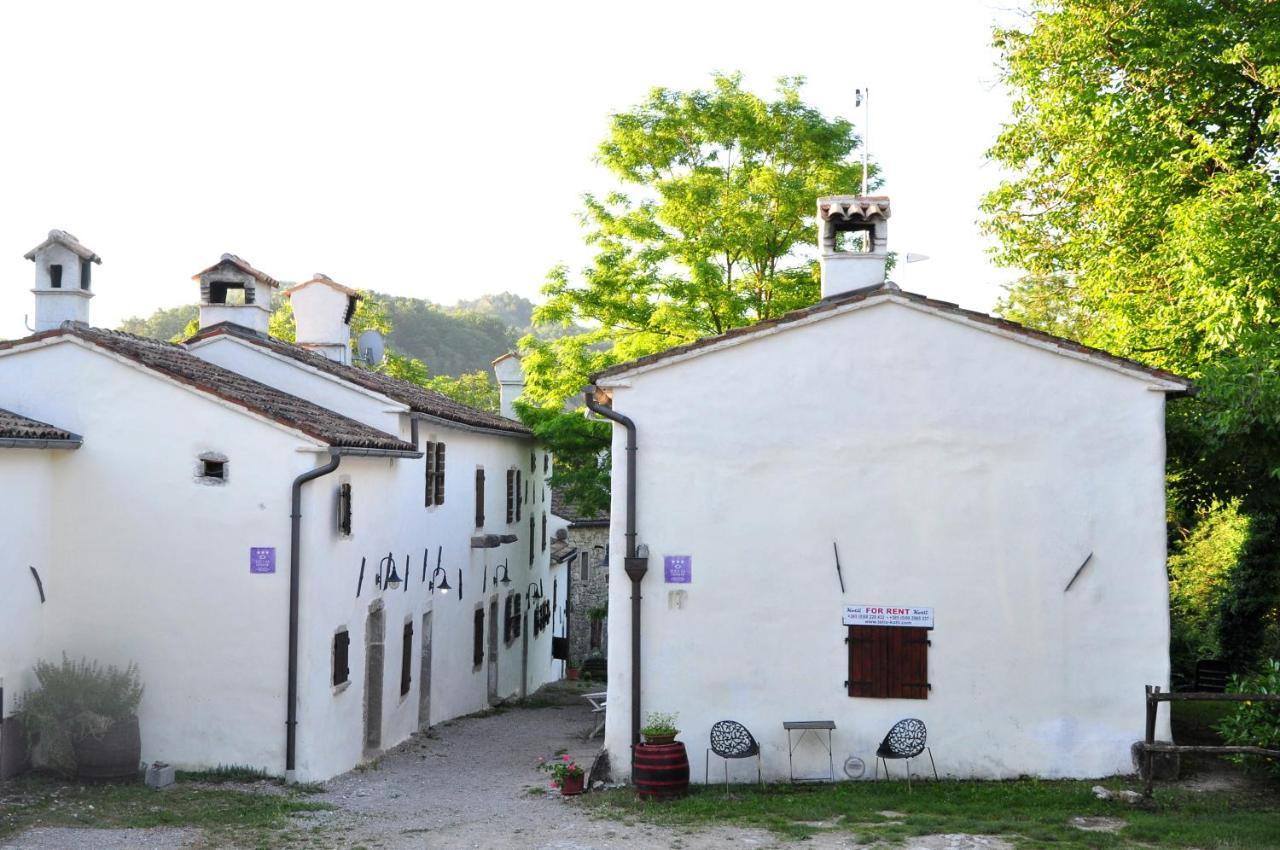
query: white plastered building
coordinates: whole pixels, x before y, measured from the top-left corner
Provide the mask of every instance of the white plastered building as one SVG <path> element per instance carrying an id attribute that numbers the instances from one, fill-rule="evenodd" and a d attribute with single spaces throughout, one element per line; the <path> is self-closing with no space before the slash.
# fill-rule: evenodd
<path id="1" fill-rule="evenodd" d="M 300 331 L 306 327 L 308 348 L 266 337 L 267 304 L 279 283 L 232 254 L 200 273 L 202 330 L 184 346 L 89 327 L 87 310 L 69 319 L 45 294 L 51 260 L 90 253 L 62 231 L 29 255 L 37 264 L 37 335 L 0 345 L 0 472 L 7 484 L 0 519 L 0 615 L 7 626 L 0 661 L 4 716 L 11 717 L 36 660 L 86 656 L 117 665 L 137 662 L 146 690 L 140 713 L 144 761 L 162 760 L 188 770 L 238 763 L 309 782 L 335 776 L 428 726 L 534 690 L 559 675 L 551 656 L 551 622 L 563 615 L 563 579 L 552 568 L 543 535 L 549 457 L 524 426 L 343 360 L 354 293 L 319 275 L 301 289 L 330 289 L 343 297 L 293 298 Z M 0 733 L 0 761 L 15 761 L 15 733 L 8 722 Z"/>
<path id="2" fill-rule="evenodd" d="M 956 778 L 1093 777 L 1131 771 L 1130 745 L 1144 734 L 1144 685 L 1167 685 L 1169 628 L 1165 520 L 1165 398 L 1192 390 L 1185 378 L 903 290 L 884 279 L 890 201 L 881 197 L 820 198 L 817 211 L 823 300 L 809 308 L 595 374 L 589 397 L 598 414 L 614 419 L 611 551 L 618 553 L 610 586 L 608 718 L 605 739 L 616 777 L 627 777 L 639 713 L 675 711 L 699 782 L 711 724 L 726 718 L 744 723 L 762 744 L 765 779 L 811 776 L 872 776 L 873 753 L 896 720 L 923 719 L 939 772 Z M 810 735 L 790 760 L 785 721 L 833 720 L 831 757 Z M 633 667 L 633 592 L 640 594 L 639 675 Z M 842 248 L 845 234 L 866 231 L 861 252 Z M 628 471 L 628 426 L 635 428 L 635 478 Z M 754 770 L 730 768 L 739 780 L 754 779 Z"/>

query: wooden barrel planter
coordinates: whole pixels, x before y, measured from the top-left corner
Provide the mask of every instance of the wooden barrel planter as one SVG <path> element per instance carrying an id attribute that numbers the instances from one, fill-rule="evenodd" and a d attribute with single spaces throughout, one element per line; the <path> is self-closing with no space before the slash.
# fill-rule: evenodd
<path id="1" fill-rule="evenodd" d="M 685 746 L 681 741 L 663 744 L 639 744 L 634 749 L 632 779 L 640 798 L 657 800 L 674 799 L 688 794 L 690 768 Z"/>
<path id="2" fill-rule="evenodd" d="M 77 776 L 82 779 L 98 781 L 119 780 L 135 780 L 139 777 L 141 758 L 141 743 L 138 719 L 133 717 L 118 722 L 112 726 L 101 736 L 75 739 L 72 743 L 76 765 Z"/>

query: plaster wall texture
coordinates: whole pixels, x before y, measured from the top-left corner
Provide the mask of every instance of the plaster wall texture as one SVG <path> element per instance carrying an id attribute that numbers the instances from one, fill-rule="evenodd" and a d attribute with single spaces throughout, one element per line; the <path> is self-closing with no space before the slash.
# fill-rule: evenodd
<path id="1" fill-rule="evenodd" d="M 92 290 L 86 291 L 80 288 L 80 257 L 64 246 L 54 243 L 42 249 L 37 255 L 35 263 L 35 308 L 34 325 L 37 332 L 59 328 L 66 321 L 88 323 Z M 50 277 L 50 265 L 62 265 L 61 288 L 52 289 Z"/>
<path id="2" fill-rule="evenodd" d="M 30 667 L 40 644 L 45 624 L 45 611 L 29 567 L 34 565 L 45 582 L 50 571 L 52 484 L 56 467 L 68 460 L 71 452 L 58 450 L 0 449 L 0 480 L 6 482 L 5 493 L 0 496 L 0 542 L 0 588 L 6 588 L 0 595 L 0 685 L 6 692 L 1 714 L 7 716 L 13 714 L 17 696 L 36 683 Z"/>
<path id="3" fill-rule="evenodd" d="M 1142 380 L 981 331 L 895 302 L 883 302 L 644 373 L 614 378 L 614 408 L 638 423 L 638 539 L 651 548 L 650 571 L 643 583 L 643 710 L 678 711 L 683 740 L 697 753 L 715 720 L 736 718 L 761 741 L 767 778 L 789 775 L 784 720 L 832 719 L 837 776 L 849 755 L 871 766 L 877 744 L 895 720 L 923 718 L 940 774 L 964 777 L 1093 777 L 1130 771 L 1129 745 L 1143 736 L 1144 684 L 1167 685 L 1169 622 L 1165 567 L 1164 396 Z M 850 698 L 842 606 L 855 603 L 935 607 L 927 700 Z M 618 556 L 611 567 L 607 745 L 616 771 L 625 776 L 630 762 L 630 585 Z M 624 430 L 615 429 L 611 548 L 624 552 L 625 502 Z M 692 556 L 692 583 L 663 584 L 663 555 Z M 826 773 L 826 751 L 807 744 L 796 755 L 797 773 Z M 831 552 L 838 541 L 847 590 L 842 595 Z M 1093 557 L 1070 592 L 1063 589 L 1090 551 Z"/>
<path id="4" fill-rule="evenodd" d="M 260 301 L 253 304 L 200 304 L 199 323 L 201 328 L 224 322 L 240 325 L 266 335 L 269 326 L 270 312 L 269 308 L 264 308 Z M 259 297 L 266 297 L 269 305 L 270 289 L 264 286 L 259 293 Z"/>
<path id="5" fill-rule="evenodd" d="M 592 626 L 590 612 L 598 608 L 607 608 L 609 600 L 609 584 L 608 565 L 604 563 L 604 551 L 595 547 L 608 545 L 609 528 L 603 525 L 568 525 L 568 542 L 578 549 L 578 554 L 567 565 L 572 572 L 570 601 L 571 605 L 570 632 L 570 662 L 579 667 L 583 661 L 597 654 L 607 656 L 608 643 L 606 631 L 602 631 L 600 645 L 592 648 L 591 641 Z M 587 557 L 586 578 L 583 578 L 583 556 Z"/>
<path id="6" fill-rule="evenodd" d="M 324 355 L 343 363 L 350 363 L 349 349 L 350 327 L 344 320 L 350 296 L 323 283 L 318 283 L 293 290 L 290 295 L 296 323 L 296 339 L 299 344 L 306 346 L 316 345 L 323 346 Z"/>

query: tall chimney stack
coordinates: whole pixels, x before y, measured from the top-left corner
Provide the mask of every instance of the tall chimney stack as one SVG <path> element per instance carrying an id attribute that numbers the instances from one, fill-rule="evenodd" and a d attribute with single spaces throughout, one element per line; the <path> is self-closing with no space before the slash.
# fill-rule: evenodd
<path id="1" fill-rule="evenodd" d="M 343 365 L 351 365 L 350 324 L 361 296 L 357 291 L 336 282 L 327 276 L 318 273 L 310 280 L 292 287 L 283 293 L 291 299 L 296 327 L 296 343 Z"/>
<path id="2" fill-rule="evenodd" d="M 83 245 L 72 234 L 59 230 L 51 230 L 46 240 L 25 254 L 24 258 L 35 262 L 35 331 L 40 332 L 55 329 L 67 322 L 88 326 L 89 322 L 89 302 L 94 294 L 91 290 L 91 274 L 93 264 L 101 264 L 101 258 Z"/>
<path id="3" fill-rule="evenodd" d="M 524 373 L 520 356 L 513 351 L 499 357 L 491 363 L 500 389 L 500 412 L 503 417 L 514 420 L 519 420 L 513 403 L 523 395 L 525 383 Z"/>
<path id="4" fill-rule="evenodd" d="M 817 211 L 819 258 L 822 297 L 826 298 L 879 284 L 885 280 L 888 255 L 887 251 L 888 219 L 890 215 L 889 197 L 885 196 L 838 195 L 817 198 Z"/>
<path id="5" fill-rule="evenodd" d="M 200 284 L 201 295 L 199 316 L 201 329 L 220 323 L 228 323 L 247 328 L 263 335 L 267 334 L 272 307 L 271 302 L 273 294 L 281 284 L 234 254 L 225 253 L 215 264 L 193 276 Z"/>

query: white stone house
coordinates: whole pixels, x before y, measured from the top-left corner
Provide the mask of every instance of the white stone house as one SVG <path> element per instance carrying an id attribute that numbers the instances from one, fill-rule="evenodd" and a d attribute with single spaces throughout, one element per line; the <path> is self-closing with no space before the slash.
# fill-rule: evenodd
<path id="1" fill-rule="evenodd" d="M 889 199 L 842 196 L 818 200 L 823 300 L 809 308 L 612 368 L 593 376 L 592 405 L 614 421 L 607 745 L 615 774 L 626 778 L 640 714 L 675 711 L 699 782 L 710 726 L 721 718 L 743 722 L 762 744 L 766 779 L 790 775 L 785 721 L 832 720 L 835 775 L 870 776 L 876 747 L 896 720 L 923 719 L 940 774 L 958 777 L 1094 777 L 1131 771 L 1130 745 L 1143 736 L 1145 684 L 1167 685 L 1169 624 L 1165 557 L 1165 402 L 1192 389 L 1181 377 L 901 289 L 884 279 Z M 828 753 L 810 737 L 794 754 L 796 774 L 828 775 Z M 870 230 L 866 253 L 841 250 L 845 233 Z M 639 627 L 633 633 L 633 579 L 640 586 Z M 632 666 L 633 635 L 638 635 L 640 670 Z M 638 449 L 628 453 L 629 423 Z"/>
<path id="2" fill-rule="evenodd" d="M 36 323 L 47 330 L 0 348 L 0 469 L 7 484 L 0 519 L 0 614 L 7 626 L 0 662 L 7 717 L 31 682 L 34 661 L 67 655 L 138 665 L 147 690 L 140 711 L 144 758 L 193 769 L 240 763 L 304 781 L 331 778 L 426 726 L 535 689 L 557 675 L 544 622 L 562 602 L 540 532 L 537 490 L 550 461 L 525 428 L 412 385 L 342 362 L 336 339 L 308 339 L 321 353 L 264 337 L 274 280 L 231 254 L 200 274 L 204 330 L 186 347 L 89 327 L 87 310 L 68 323 L 43 291 L 50 262 L 83 246 L 59 231 L 30 255 L 37 267 Z M 299 329 L 324 328 L 332 297 L 295 303 Z M 504 488 L 507 471 L 519 470 L 530 495 Z M 505 522 L 507 499 L 519 504 L 520 522 Z M 7 726 L 0 747 L 14 747 Z"/>

